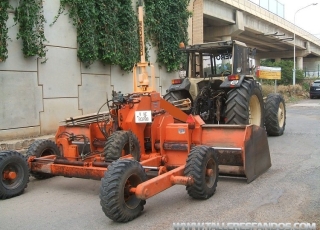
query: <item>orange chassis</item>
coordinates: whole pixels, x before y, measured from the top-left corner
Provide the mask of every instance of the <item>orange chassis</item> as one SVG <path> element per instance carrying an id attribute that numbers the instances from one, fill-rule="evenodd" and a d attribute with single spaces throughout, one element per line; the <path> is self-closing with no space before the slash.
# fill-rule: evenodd
<path id="1" fill-rule="evenodd" d="M 251 125 L 244 126 L 234 125 L 206 125 L 199 116 L 187 115 L 180 110 L 161 98 L 158 92 L 149 93 L 135 93 L 133 102 L 125 104 L 117 111 L 119 127 L 124 130 L 131 130 L 138 138 L 140 143 L 144 143 L 148 139 L 151 143 L 151 151 L 145 151 L 145 145 L 141 144 L 141 154 L 140 163 L 147 172 L 151 169 L 157 170 L 157 176 L 136 186 L 129 189 L 137 197 L 144 200 L 176 184 L 191 185 L 195 179 L 184 175 L 185 164 L 192 146 L 202 145 L 212 147 L 217 152 L 220 163 L 219 168 L 221 175 L 242 176 L 247 178 L 249 183 L 271 166 L 267 138 L 264 130 L 259 127 Z M 68 177 L 74 177 L 92 179 L 102 179 L 110 163 L 100 154 L 94 154 L 83 160 L 79 159 L 79 152 L 78 145 L 70 143 L 67 137 L 60 136 L 61 132 L 66 132 L 68 127 L 60 126 L 56 136 L 56 143 L 63 151 L 63 157 L 58 157 L 51 155 L 39 158 L 33 157 L 28 158 L 29 166 L 32 172 L 39 172 Z M 85 128 L 75 127 L 70 128 L 72 132 L 93 137 L 104 138 L 98 134 L 97 122 Z M 152 123 L 135 123 L 135 111 L 152 110 Z M 94 147 L 92 139 L 90 138 L 91 151 L 101 150 L 101 147 Z M 211 175 L 213 170 L 207 169 L 206 174 Z M 121 158 L 132 158 L 129 154 Z M 183 121 L 177 124 L 177 120 Z M 266 165 L 260 168 L 261 164 Z"/>

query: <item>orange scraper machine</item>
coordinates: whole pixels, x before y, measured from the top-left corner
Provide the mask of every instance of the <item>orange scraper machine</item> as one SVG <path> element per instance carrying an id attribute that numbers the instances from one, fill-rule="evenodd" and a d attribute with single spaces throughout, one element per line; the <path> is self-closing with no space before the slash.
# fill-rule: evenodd
<path id="1" fill-rule="evenodd" d="M 101 179 L 100 202 L 104 213 L 111 219 L 118 222 L 127 222 L 137 217 L 142 211 L 147 199 L 177 184 L 186 186 L 187 194 L 196 199 L 207 199 L 215 193 L 219 175 L 246 178 L 247 182 L 251 182 L 269 168 L 271 164 L 267 135 L 264 129 L 253 125 L 209 125 L 204 123 L 200 116 L 187 115 L 175 106 L 161 98 L 160 94 L 155 91 L 155 80 L 154 71 L 148 74 L 149 63 L 145 63 L 144 56 L 143 19 L 139 16 L 141 62 L 134 67 L 134 93 L 123 95 L 119 93 L 114 93 L 111 106 L 108 114 L 111 118 L 103 125 L 99 122 L 94 122 L 89 125 L 79 125 L 60 127 L 57 133 L 55 143 L 59 149 L 59 154 L 49 154 L 54 147 L 48 145 L 46 156 L 37 157 L 36 153 L 28 157 L 28 164 L 32 174 L 39 177 L 51 175 L 96 179 Z M 11 172 L 9 168 L 3 175 L 8 181 L 18 176 L 18 172 Z M 110 136 L 103 142 L 104 136 L 98 132 L 101 128 Z M 180 101 L 181 106 L 190 106 L 190 101 Z M 143 8 L 139 7 L 140 16 Z"/>

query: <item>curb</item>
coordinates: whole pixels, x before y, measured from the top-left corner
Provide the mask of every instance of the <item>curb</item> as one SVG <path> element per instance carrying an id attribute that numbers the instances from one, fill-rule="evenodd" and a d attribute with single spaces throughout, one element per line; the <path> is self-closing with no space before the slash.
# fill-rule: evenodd
<path id="1" fill-rule="evenodd" d="M 35 140 L 42 139 L 48 139 L 54 141 L 55 141 L 55 136 L 53 135 L 44 135 L 46 136 L 41 136 L 33 138 L 20 139 L 16 140 L 12 140 L 0 141 L 0 151 L 7 150 L 14 150 L 23 154 L 25 154 L 29 147 Z"/>

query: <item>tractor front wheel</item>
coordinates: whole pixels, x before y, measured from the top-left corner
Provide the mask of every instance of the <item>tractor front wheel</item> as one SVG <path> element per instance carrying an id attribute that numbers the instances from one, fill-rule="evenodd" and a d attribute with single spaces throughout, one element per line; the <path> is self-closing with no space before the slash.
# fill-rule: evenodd
<path id="1" fill-rule="evenodd" d="M 24 190 L 27 186 L 29 179 L 29 170 L 27 162 L 24 156 L 18 152 L 14 151 L 4 151 L 0 153 L 0 173 L 1 177 L 0 184 L 0 199 L 5 199 L 13 197 L 22 194 Z"/>
<path id="2" fill-rule="evenodd" d="M 57 145 L 53 141 L 45 139 L 41 139 L 34 141 L 29 147 L 26 153 L 27 158 L 31 157 L 29 156 L 34 156 L 38 158 L 40 157 L 52 155 L 61 156 L 60 151 Z M 46 179 L 52 177 L 53 175 L 46 173 L 37 172 L 33 172 L 31 171 L 30 173 L 34 178 L 39 179 Z"/>
<path id="3" fill-rule="evenodd" d="M 104 148 L 104 153 L 106 160 L 114 161 L 125 155 L 131 154 L 134 159 L 138 161 L 140 160 L 140 146 L 139 141 L 136 135 L 130 131 L 124 131 L 120 130 L 122 131 L 117 131 L 113 132 L 107 140 L 106 144 Z"/>
<path id="4" fill-rule="evenodd" d="M 189 176 L 194 179 L 194 183 L 186 187 L 188 194 L 192 197 L 196 199 L 207 199 L 211 197 L 215 193 L 217 185 L 219 173 L 218 164 L 218 159 L 217 154 L 212 148 L 205 146 L 197 146 L 193 148 L 188 156 L 186 166 L 184 172 L 185 176 Z"/>
<path id="5" fill-rule="evenodd" d="M 140 163 L 134 160 L 126 159 L 121 159 L 116 161 L 112 162 L 101 181 L 100 194 L 100 203 L 104 212 L 106 216 L 113 220 L 117 222 L 127 222 L 139 216 L 143 209 L 146 202 L 136 197 L 134 192 L 129 191 L 131 188 L 135 188 L 141 183 L 147 180 L 147 176 L 143 168 Z"/>
<path id="6" fill-rule="evenodd" d="M 268 95 L 266 100 L 265 107 L 265 115 L 266 113 L 265 123 L 267 134 L 270 136 L 280 136 L 284 133 L 286 122 L 286 110 L 285 103 L 284 99 L 281 94 L 273 93 Z"/>

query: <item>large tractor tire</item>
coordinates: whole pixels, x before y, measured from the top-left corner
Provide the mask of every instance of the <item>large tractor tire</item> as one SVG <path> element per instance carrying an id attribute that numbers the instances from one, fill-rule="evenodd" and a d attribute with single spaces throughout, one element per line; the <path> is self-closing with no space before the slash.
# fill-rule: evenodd
<path id="1" fill-rule="evenodd" d="M 26 153 L 27 158 L 31 157 L 29 156 L 34 156 L 38 158 L 41 157 L 51 155 L 61 156 L 60 150 L 59 149 L 57 145 L 53 141 L 45 139 L 40 139 L 35 141 L 29 146 L 29 147 Z M 30 173 L 34 178 L 39 179 L 46 179 L 52 177 L 53 175 L 46 173 L 37 172 L 33 172 L 31 171 Z"/>
<path id="2" fill-rule="evenodd" d="M 207 199 L 211 197 L 215 193 L 217 185 L 219 173 L 218 164 L 218 159 L 217 154 L 212 148 L 205 146 L 195 146 L 191 151 L 188 156 L 186 166 L 184 172 L 185 176 L 191 176 L 194 180 L 194 184 L 186 186 L 186 190 L 190 196 L 196 199 Z"/>
<path id="3" fill-rule="evenodd" d="M 169 102 L 172 103 L 175 101 L 176 101 L 189 98 L 191 102 L 191 106 L 192 104 L 193 106 L 193 101 L 192 97 L 189 92 L 190 91 L 184 90 L 179 90 L 177 91 L 173 91 L 169 92 L 163 96 L 163 100 L 164 99 Z M 190 110 L 183 110 L 186 114 L 190 114 L 192 111 L 192 105 Z"/>
<path id="4" fill-rule="evenodd" d="M 4 151 L 0 153 L 0 173 L 1 177 L 0 184 L 0 199 L 5 199 L 13 197 L 22 194 L 24 190 L 27 186 L 29 179 L 29 170 L 27 162 L 25 157 L 18 152 L 14 151 Z"/>
<path id="5" fill-rule="evenodd" d="M 122 131 L 116 131 L 111 134 L 107 140 L 107 141 L 104 148 L 104 154 L 107 162 L 108 161 L 113 161 L 118 159 L 123 156 L 130 154 L 131 154 L 134 159 L 138 161 L 140 160 L 140 146 L 139 141 L 136 135 L 133 133 L 129 131 L 124 131 L 120 130 Z"/>
<path id="6" fill-rule="evenodd" d="M 228 98 L 226 102 L 226 124 L 233 124 L 241 125 L 253 124 L 264 128 L 264 106 L 261 88 L 255 80 L 251 79 L 245 79 L 239 88 L 232 89 L 228 93 Z"/>
<path id="7" fill-rule="evenodd" d="M 117 222 L 127 222 L 135 218 L 140 215 L 144 208 L 146 202 L 145 200 L 141 200 L 135 196 L 135 194 L 130 192 L 130 188 L 136 187 L 141 183 L 147 180 L 147 176 L 142 166 L 137 161 L 126 159 L 123 159 L 112 162 L 101 181 L 100 196 L 100 203 L 104 212 L 106 216 L 113 220 Z"/>
<path id="8" fill-rule="evenodd" d="M 285 103 L 284 99 L 281 94 L 273 93 L 268 95 L 265 104 L 265 123 L 267 134 L 270 136 L 280 136 L 284 133 L 286 122 L 286 110 Z"/>

